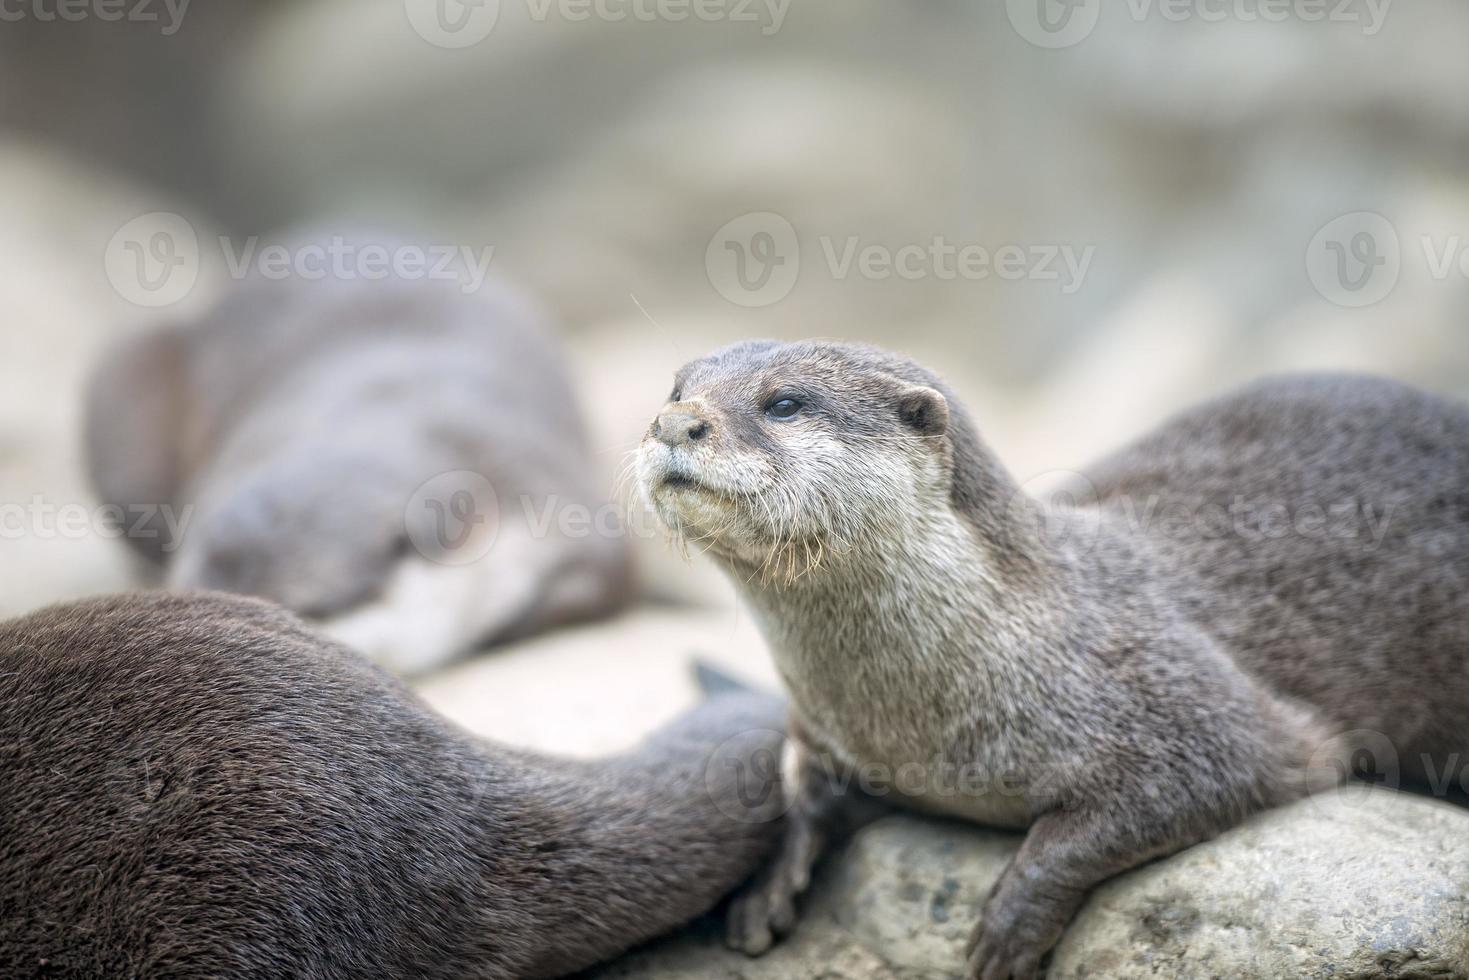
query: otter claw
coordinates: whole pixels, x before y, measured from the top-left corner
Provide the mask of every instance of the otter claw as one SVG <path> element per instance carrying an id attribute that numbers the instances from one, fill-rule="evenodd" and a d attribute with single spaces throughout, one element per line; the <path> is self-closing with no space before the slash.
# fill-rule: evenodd
<path id="1" fill-rule="evenodd" d="M 760 956 L 773 946 L 775 938 L 771 912 L 771 899 L 761 890 L 752 890 L 736 898 L 730 909 L 727 922 L 726 943 L 730 948 L 750 956 Z"/>
<path id="2" fill-rule="evenodd" d="M 996 895 L 986 903 L 982 918 L 971 933 L 967 949 L 965 980 L 1034 980 L 1042 974 L 1041 961 L 1060 935 L 1065 919 L 1058 924 L 1047 916 L 1044 909 L 1035 906 L 999 901 Z"/>
<path id="3" fill-rule="evenodd" d="M 775 942 L 791 933 L 797 922 L 796 897 L 804 891 L 810 877 L 809 862 L 815 851 L 802 845 L 792 849 L 766 873 L 733 900 L 727 919 L 726 944 L 731 948 L 751 956 L 758 956 L 768 951 Z"/>
<path id="4" fill-rule="evenodd" d="M 996 937 L 986 934 L 982 924 L 971 941 L 964 977 L 968 980 L 1033 980 L 1037 977 L 1041 955 L 1031 950 L 1025 950 Z"/>

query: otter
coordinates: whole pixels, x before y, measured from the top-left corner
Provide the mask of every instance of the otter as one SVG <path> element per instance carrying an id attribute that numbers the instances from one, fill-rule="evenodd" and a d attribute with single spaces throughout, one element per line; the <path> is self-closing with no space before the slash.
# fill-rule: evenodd
<path id="1" fill-rule="evenodd" d="M 629 549 L 597 476 L 568 370 L 539 313 L 529 300 L 493 280 L 469 295 L 455 282 L 426 278 L 270 278 L 258 269 L 234 285 L 196 322 L 170 325 L 124 339 L 102 358 L 90 388 L 86 440 L 90 470 L 103 502 L 127 516 L 125 539 L 177 589 L 218 589 L 271 599 L 317 621 L 340 639 L 405 674 L 426 671 L 475 648 L 615 611 L 632 596 Z M 392 247 L 391 238 L 302 235 L 298 247 Z M 563 524 L 565 514 L 583 515 L 586 534 Z"/>
<path id="2" fill-rule="evenodd" d="M 0 625 L 0 975 L 7 977 L 411 977 L 493 980 L 563 976 L 704 914 L 754 870 L 779 840 L 781 796 L 775 782 L 784 708 L 779 698 L 747 690 L 716 694 L 628 754 L 601 761 L 558 760 L 474 739 L 425 708 L 394 676 L 314 632 L 291 613 L 264 601 L 223 594 L 152 594 L 61 604 Z"/>
<path id="3" fill-rule="evenodd" d="M 1027 830 L 1023 844 L 989 896 L 969 946 L 965 975 L 990 980 L 1033 977 L 1095 884 L 1333 782 L 1364 748 L 1391 779 L 1423 778 L 1469 747 L 1469 408 L 1385 379 L 1331 375 L 1275 377 L 1188 411 L 1042 497 L 1026 493 L 983 443 L 961 403 L 936 374 L 895 353 L 843 342 L 741 342 L 686 365 L 636 454 L 641 487 L 671 532 L 697 544 L 729 573 L 760 624 L 792 700 L 787 837 L 780 854 L 730 911 L 729 942 L 756 955 L 795 925 L 795 903 L 841 809 L 840 772 L 876 767 L 891 782 L 909 766 L 920 770 L 888 798 L 929 812 Z"/>

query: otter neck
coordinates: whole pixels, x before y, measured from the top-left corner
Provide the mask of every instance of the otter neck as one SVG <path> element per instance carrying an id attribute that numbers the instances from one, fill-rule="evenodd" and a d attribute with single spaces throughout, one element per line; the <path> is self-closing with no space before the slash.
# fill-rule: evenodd
<path id="1" fill-rule="evenodd" d="M 1006 705 L 1037 702 L 1018 693 L 1041 697 L 1058 680 L 1032 651 L 1049 646 L 1071 626 L 1068 604 L 1070 562 L 1025 525 L 1035 506 L 1019 496 L 1020 519 L 1009 518 L 998 535 L 944 501 L 913 509 L 908 520 L 793 581 L 768 581 L 736 575 L 769 644 L 796 709 L 806 726 L 853 762 L 893 760 L 920 745 L 942 746 L 956 731 L 973 724 L 1004 730 Z M 994 705 L 988 718 L 975 719 L 975 705 Z"/>

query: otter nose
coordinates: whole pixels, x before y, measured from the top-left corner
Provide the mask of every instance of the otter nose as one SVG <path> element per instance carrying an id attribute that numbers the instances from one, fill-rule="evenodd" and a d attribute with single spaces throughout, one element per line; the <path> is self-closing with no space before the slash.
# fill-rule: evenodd
<path id="1" fill-rule="evenodd" d="M 701 440 L 708 434 L 709 427 L 706 421 L 686 411 L 670 409 L 659 414 L 653 423 L 652 435 L 670 447 L 674 447 Z"/>

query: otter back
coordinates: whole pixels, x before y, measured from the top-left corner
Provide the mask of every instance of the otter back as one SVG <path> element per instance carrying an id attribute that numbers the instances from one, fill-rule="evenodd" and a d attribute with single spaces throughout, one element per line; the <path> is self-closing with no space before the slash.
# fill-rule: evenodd
<path id="1" fill-rule="evenodd" d="M 295 618 L 263 602 L 209 595 L 117 598 L 60 606 L 0 626 L 0 977 L 497 977 L 552 976 L 591 964 L 703 912 L 755 867 L 778 830 L 778 794 L 738 797 L 732 773 L 709 764 L 716 746 L 750 730 L 750 752 L 774 752 L 782 708 L 776 699 L 747 694 L 711 700 L 630 756 L 594 764 L 560 762 L 472 740 L 420 705 L 398 681 L 306 630 Z"/>

